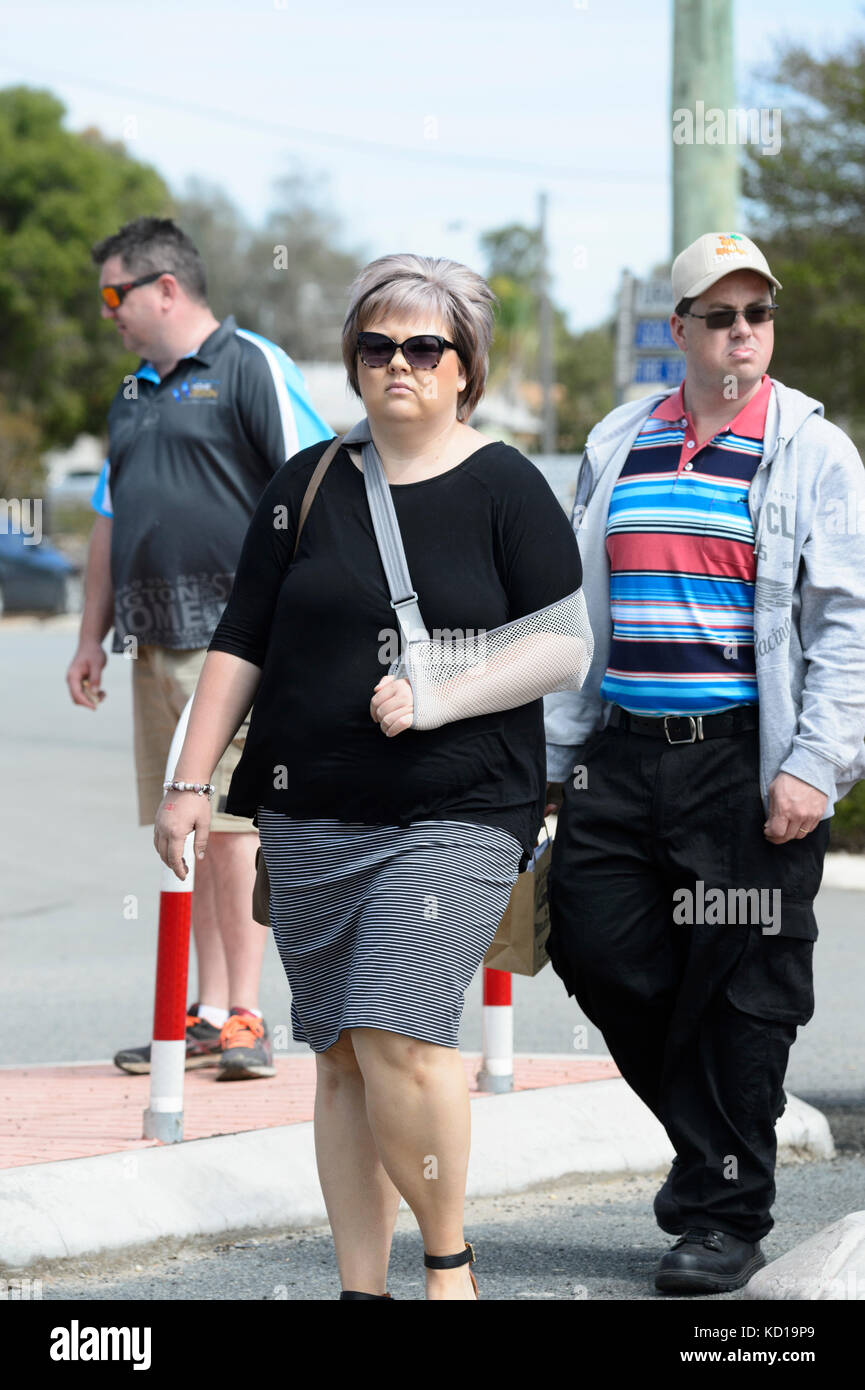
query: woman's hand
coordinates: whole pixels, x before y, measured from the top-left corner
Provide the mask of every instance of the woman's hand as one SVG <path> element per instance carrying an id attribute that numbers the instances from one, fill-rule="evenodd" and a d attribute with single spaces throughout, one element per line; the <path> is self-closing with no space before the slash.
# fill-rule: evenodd
<path id="1" fill-rule="evenodd" d="M 182 853 L 185 842 L 190 832 L 194 831 L 193 851 L 196 860 L 203 859 L 209 836 L 211 815 L 209 797 L 193 792 L 168 791 L 157 812 L 154 828 L 154 845 L 160 857 L 179 879 L 184 881 L 189 871 Z"/>
<path id="2" fill-rule="evenodd" d="M 398 679 L 388 674 L 380 680 L 374 688 L 374 693 L 370 706 L 371 717 L 379 724 L 387 737 L 393 737 L 411 726 L 414 717 L 413 694 L 410 682 L 403 678 Z"/>

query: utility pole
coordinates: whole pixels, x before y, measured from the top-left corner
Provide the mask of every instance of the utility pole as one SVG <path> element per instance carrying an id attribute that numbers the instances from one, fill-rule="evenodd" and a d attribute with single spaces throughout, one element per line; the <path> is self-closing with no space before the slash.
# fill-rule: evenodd
<path id="1" fill-rule="evenodd" d="M 546 227 L 547 193 L 541 192 L 538 198 L 539 252 L 538 292 L 539 296 L 539 371 L 542 394 L 542 454 L 555 454 L 557 436 L 555 403 L 553 394 L 554 374 L 552 331 L 552 314 L 549 290 L 549 276 L 547 260 Z"/>
<path id="2" fill-rule="evenodd" d="M 703 233 L 714 231 L 726 232 L 736 230 L 739 187 L 739 168 L 733 60 L 733 0 L 674 0 L 674 23 L 672 77 L 672 253 L 673 257 Z"/>
<path id="3" fill-rule="evenodd" d="M 672 258 L 706 232 L 729 232 L 736 229 L 739 179 L 737 138 L 739 129 L 733 70 L 733 0 L 674 0 L 671 104 L 672 184 Z M 683 379 L 684 361 L 668 329 L 672 303 L 669 267 L 657 267 L 651 276 L 641 280 L 625 269 L 620 286 L 616 325 L 615 391 L 617 403 L 633 400 L 664 387 L 671 388 Z"/>

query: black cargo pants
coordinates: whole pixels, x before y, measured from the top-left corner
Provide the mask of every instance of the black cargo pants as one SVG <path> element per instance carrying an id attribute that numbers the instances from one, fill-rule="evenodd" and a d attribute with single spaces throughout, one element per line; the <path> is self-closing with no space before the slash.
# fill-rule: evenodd
<path id="1" fill-rule="evenodd" d="M 594 733 L 574 756 L 585 772 L 567 780 L 553 849 L 550 885 L 552 965 L 589 1019 L 599 1027 L 624 1078 L 662 1122 L 680 1160 L 674 1170 L 672 1195 L 686 1224 L 724 1231 L 753 1242 L 771 1230 L 776 1148 L 774 1123 L 785 1107 L 783 1081 L 797 1026 L 806 1023 L 813 1013 L 812 951 L 817 932 L 813 909 L 829 834 L 828 818 L 805 838 L 774 846 L 762 834 L 766 817 L 759 791 L 758 732 L 749 731 L 681 746 L 613 727 Z"/>

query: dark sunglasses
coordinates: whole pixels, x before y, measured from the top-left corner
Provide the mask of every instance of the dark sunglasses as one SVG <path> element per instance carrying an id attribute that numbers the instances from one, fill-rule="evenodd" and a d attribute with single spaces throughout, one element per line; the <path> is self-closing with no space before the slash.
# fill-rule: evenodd
<path id="1" fill-rule="evenodd" d="M 110 308 L 118 308 L 128 292 L 137 287 L 154 282 L 165 274 L 173 272 L 161 271 L 149 274 L 132 281 L 120 284 L 102 286 L 100 292 L 104 302 Z"/>
<path id="2" fill-rule="evenodd" d="M 357 339 L 360 356 L 363 363 L 371 367 L 383 367 L 390 363 L 396 351 L 400 349 L 410 367 L 423 370 L 433 369 L 439 364 L 445 348 L 456 349 L 455 345 L 439 335 L 429 334 L 415 335 L 398 344 L 385 335 L 373 332 L 360 332 Z"/>
<path id="3" fill-rule="evenodd" d="M 711 311 L 704 315 L 693 313 L 687 310 L 687 315 L 705 320 L 707 329 L 718 330 L 732 327 L 740 312 L 749 324 L 763 324 L 772 320 L 777 310 L 777 304 L 750 306 L 743 310 L 725 309 Z"/>

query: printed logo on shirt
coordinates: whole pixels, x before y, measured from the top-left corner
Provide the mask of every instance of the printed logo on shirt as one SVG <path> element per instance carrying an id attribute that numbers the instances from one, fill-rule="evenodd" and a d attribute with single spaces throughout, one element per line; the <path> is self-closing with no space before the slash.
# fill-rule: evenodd
<path id="1" fill-rule="evenodd" d="M 183 646 L 195 647 L 207 644 L 232 588 L 233 573 L 216 573 L 179 574 L 176 578 L 154 576 L 147 580 L 134 580 L 128 584 L 119 586 L 115 595 L 115 616 L 123 635 L 136 635 L 140 641 L 171 646 L 179 632 L 184 636 Z"/>
<path id="2" fill-rule="evenodd" d="M 219 396 L 219 379 L 192 378 L 171 389 L 173 398 L 181 403 L 206 402 L 215 402 Z"/>

